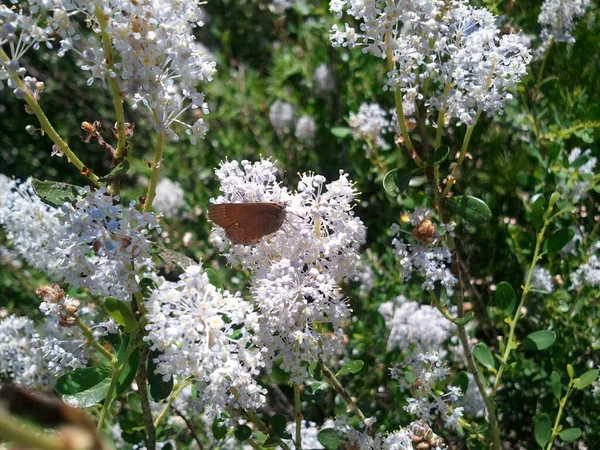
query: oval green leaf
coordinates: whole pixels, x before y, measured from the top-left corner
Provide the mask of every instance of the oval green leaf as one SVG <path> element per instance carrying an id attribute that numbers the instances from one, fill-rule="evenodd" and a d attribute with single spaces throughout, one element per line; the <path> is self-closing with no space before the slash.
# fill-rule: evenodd
<path id="1" fill-rule="evenodd" d="M 282 414 L 276 414 L 271 417 L 270 422 L 271 428 L 276 435 L 281 436 L 285 434 L 286 430 L 287 420 Z"/>
<path id="2" fill-rule="evenodd" d="M 111 369 L 106 366 L 99 366 L 95 367 L 89 367 L 78 369 L 63 375 L 56 380 L 55 388 L 56 392 L 62 395 L 73 395 L 87 390 L 95 386 L 111 375 Z"/>
<path id="3" fill-rule="evenodd" d="M 209 283 L 219 290 L 223 290 L 224 288 L 223 284 L 220 279 L 219 275 L 214 270 L 210 268 L 205 268 L 207 269 L 204 269 L 208 277 L 209 281 Z"/>
<path id="4" fill-rule="evenodd" d="M 407 189 L 409 185 L 410 181 L 412 177 L 412 173 L 405 169 L 393 169 L 387 173 L 384 177 L 383 182 L 383 186 L 386 192 L 392 197 L 396 197 Z"/>
<path id="5" fill-rule="evenodd" d="M 543 350 L 551 346 L 554 342 L 556 338 L 556 333 L 552 331 L 546 330 L 542 330 L 531 333 L 527 336 L 523 342 L 524 346 L 528 349 L 533 350 Z"/>
<path id="6" fill-rule="evenodd" d="M 107 297 L 104 304 L 108 315 L 118 324 L 124 327 L 125 333 L 132 333 L 137 327 L 137 323 L 131 310 L 129 305 L 113 297 Z"/>
<path id="7" fill-rule="evenodd" d="M 339 126 L 337 127 L 332 127 L 331 129 L 331 133 L 335 136 L 339 138 L 344 138 L 350 136 L 352 132 L 350 128 L 346 127 Z"/>
<path id="8" fill-rule="evenodd" d="M 599 373 L 597 369 L 591 369 L 586 372 L 582 375 L 576 379 L 574 386 L 577 389 L 581 390 L 587 387 L 593 382 L 598 379 L 598 373 Z"/>
<path id="9" fill-rule="evenodd" d="M 510 315 L 513 311 L 515 307 L 516 303 L 516 296 L 514 291 L 512 287 L 509 283 L 505 282 L 500 282 L 497 286 L 495 293 L 496 304 L 506 315 Z"/>
<path id="10" fill-rule="evenodd" d="M 250 438 L 252 434 L 252 430 L 246 425 L 239 425 L 235 431 L 235 436 L 237 440 L 241 442 L 246 440 Z"/>
<path id="11" fill-rule="evenodd" d="M 536 441 L 541 448 L 544 448 L 551 438 L 552 433 L 552 429 L 551 420 L 548 414 L 544 413 L 539 415 L 535 418 L 534 427 L 534 436 Z"/>
<path id="12" fill-rule="evenodd" d="M 361 360 L 351 360 L 346 363 L 338 372 L 335 376 L 343 376 L 349 374 L 353 374 L 357 373 L 361 370 L 365 363 Z"/>
<path id="13" fill-rule="evenodd" d="M 85 408 L 90 407 L 99 403 L 105 399 L 109 390 L 111 382 L 110 378 L 105 378 L 97 384 L 88 389 L 73 395 L 62 395 L 62 399 L 71 406 L 78 408 Z"/>
<path id="14" fill-rule="evenodd" d="M 491 352 L 486 344 L 481 342 L 474 346 L 473 353 L 474 357 L 485 367 L 489 369 L 495 369 L 495 363 L 494 358 Z"/>
<path id="15" fill-rule="evenodd" d="M 469 379 L 467 374 L 465 371 L 461 371 L 453 379 L 451 384 L 460 388 L 463 394 L 467 391 L 469 383 Z"/>
<path id="16" fill-rule="evenodd" d="M 572 240 L 575 234 L 575 230 L 569 227 L 560 229 L 553 233 L 547 240 L 544 247 L 545 251 L 549 254 L 553 254 L 559 251 L 568 243 Z"/>
<path id="17" fill-rule="evenodd" d="M 448 199 L 448 204 L 451 210 L 469 223 L 474 224 L 482 224 L 488 222 L 492 217 L 491 211 L 485 202 L 478 198 L 471 196 L 459 196 Z"/>
<path id="18" fill-rule="evenodd" d="M 544 221 L 544 217 L 545 199 L 543 195 L 540 195 L 535 201 L 533 205 L 532 211 L 531 220 L 536 230 L 539 230 L 542 226 Z"/>
<path id="19" fill-rule="evenodd" d="M 66 203 L 73 204 L 85 196 L 87 191 L 84 188 L 66 183 L 50 181 L 43 181 L 35 179 L 32 179 L 31 184 L 36 195 L 45 203 L 54 207 L 59 207 Z"/>
<path id="20" fill-rule="evenodd" d="M 326 428 L 321 430 L 320 430 L 317 437 L 319 442 L 327 450 L 339 450 L 341 443 L 341 437 L 338 432 L 338 431 L 332 428 Z"/>
<path id="21" fill-rule="evenodd" d="M 559 434 L 559 436 L 562 440 L 566 442 L 571 441 L 578 439 L 581 435 L 582 433 L 581 429 L 577 428 L 569 428 L 562 430 Z"/>

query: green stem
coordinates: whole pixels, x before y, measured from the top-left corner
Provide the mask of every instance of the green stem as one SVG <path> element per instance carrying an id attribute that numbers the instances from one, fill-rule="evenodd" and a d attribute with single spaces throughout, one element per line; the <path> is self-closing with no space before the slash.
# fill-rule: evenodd
<path id="1" fill-rule="evenodd" d="M 3 442 L 8 442 L 19 443 L 18 447 L 27 448 L 32 448 L 44 450 L 65 450 L 65 441 L 56 435 L 48 435 L 41 433 L 36 429 L 30 425 L 17 420 L 2 411 L 0 413 L 0 437 Z"/>
<path id="2" fill-rule="evenodd" d="M 161 132 L 157 133 L 155 150 L 152 165 L 150 182 L 149 183 L 144 206 L 144 211 L 150 211 L 156 194 L 156 187 L 158 182 L 162 160 L 164 145 L 165 134 Z"/>
<path id="3" fill-rule="evenodd" d="M 128 344 L 125 355 L 121 361 L 115 361 L 112 366 L 111 377 L 111 381 L 100 415 L 97 427 L 98 432 L 101 432 L 113 399 L 121 374 L 133 352 L 137 348 L 135 336 L 131 335 Z"/>
<path id="4" fill-rule="evenodd" d="M 146 430 L 146 437 L 145 442 L 148 450 L 156 450 L 156 428 L 152 416 L 148 394 L 147 385 L 147 362 L 149 350 L 147 346 L 145 345 L 140 348 L 139 353 L 138 368 L 135 377 L 141 402 L 143 419 Z"/>
<path id="5" fill-rule="evenodd" d="M 166 403 L 161 411 L 154 421 L 154 427 L 158 427 L 160 423 L 164 418 L 170 409 L 172 404 L 184 389 L 191 384 L 191 381 L 186 380 L 181 383 L 179 383 L 175 389 L 171 393 Z"/>
<path id="6" fill-rule="evenodd" d="M 555 437 L 559 435 L 559 430 L 560 422 L 564 408 L 567 402 L 569 396 L 573 388 L 575 383 L 573 379 L 571 379 L 564 397 L 560 400 L 559 405 L 559 409 L 555 421 L 550 441 L 547 446 L 545 450 L 551 450 L 552 448 Z"/>
<path id="7" fill-rule="evenodd" d="M 111 362 L 114 362 L 115 356 L 108 350 L 97 341 L 94 337 L 91 329 L 84 324 L 77 317 L 76 324 L 81 331 L 84 335 L 86 339 L 86 343 L 99 352 L 106 358 Z"/>
<path id="8" fill-rule="evenodd" d="M 452 171 L 450 175 L 447 183 L 442 193 L 442 198 L 445 198 L 450 192 L 453 186 L 456 182 L 459 176 L 459 171 L 463 161 L 464 161 L 467 152 L 474 128 L 481 115 L 482 111 L 483 110 L 479 109 L 476 114 L 473 124 L 468 127 L 464 137 L 461 149 L 459 155 L 458 159 L 454 165 Z"/>
<path id="9" fill-rule="evenodd" d="M 25 101 L 38 120 L 42 129 L 54 143 L 62 153 L 66 156 L 68 161 L 75 166 L 82 175 L 87 177 L 95 186 L 100 186 L 100 182 L 99 177 L 94 174 L 75 154 L 55 130 L 36 99 L 28 92 L 19 76 L 15 74 L 11 77 L 19 87 L 25 91 Z M 0 56 L 4 62 L 8 62 L 10 59 L 6 53 L 0 48 Z"/>
<path id="10" fill-rule="evenodd" d="M 552 39 L 543 55 L 541 65 L 538 74 L 536 82 L 537 87 L 539 88 L 539 86 L 543 77 L 543 73 L 544 73 L 547 60 L 551 49 L 554 43 L 554 40 Z"/>
<path id="11" fill-rule="evenodd" d="M 446 111 L 447 104 L 445 102 L 440 109 L 438 116 L 435 141 L 434 144 L 434 150 L 437 150 L 441 145 L 442 134 L 444 126 L 445 121 Z M 444 89 L 444 98 L 449 94 L 451 87 L 451 83 L 447 83 Z"/>
<path id="12" fill-rule="evenodd" d="M 296 446 L 296 450 L 302 450 L 301 428 L 301 424 L 303 416 L 301 410 L 301 404 L 300 387 L 298 384 L 294 384 L 294 401 L 295 411 L 296 433 L 296 440 L 295 444 Z"/>
<path id="13" fill-rule="evenodd" d="M 329 368 L 322 362 L 323 373 L 335 391 L 339 393 L 348 406 L 349 409 L 357 415 L 360 420 L 364 422 L 366 418 L 365 416 L 356 403 L 341 384 L 337 378 Z"/>
<path id="14" fill-rule="evenodd" d="M 543 225 L 536 237 L 536 243 L 533 256 L 528 270 L 519 304 L 510 323 L 509 335 L 505 345 L 505 349 L 502 356 L 499 370 L 492 389 L 492 395 L 495 395 L 498 388 L 504 371 L 509 359 L 512 350 L 515 345 L 513 341 L 514 341 L 515 330 L 528 294 L 532 287 L 531 281 L 535 267 L 541 256 L 541 247 L 546 229 L 549 224 L 549 220 L 545 220 Z"/>

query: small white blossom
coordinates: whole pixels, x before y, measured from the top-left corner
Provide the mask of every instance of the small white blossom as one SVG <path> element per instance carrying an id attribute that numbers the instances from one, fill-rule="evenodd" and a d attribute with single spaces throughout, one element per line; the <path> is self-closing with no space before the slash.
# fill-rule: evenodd
<path id="1" fill-rule="evenodd" d="M 152 205 L 157 212 L 168 218 L 176 216 L 180 209 L 186 206 L 186 203 L 184 197 L 184 191 L 179 183 L 171 180 L 167 178 L 163 178 L 156 186 L 156 196 Z"/>

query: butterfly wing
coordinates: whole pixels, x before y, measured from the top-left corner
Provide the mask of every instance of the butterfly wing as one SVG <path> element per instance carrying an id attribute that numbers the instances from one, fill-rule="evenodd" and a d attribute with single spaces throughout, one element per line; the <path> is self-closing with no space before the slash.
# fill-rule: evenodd
<path id="1" fill-rule="evenodd" d="M 249 245 L 256 242 L 262 237 L 275 232 L 281 227 L 286 215 L 284 206 L 274 203 L 228 203 L 209 206 L 209 219 L 219 226 L 225 228 L 228 238 L 235 244 Z"/>

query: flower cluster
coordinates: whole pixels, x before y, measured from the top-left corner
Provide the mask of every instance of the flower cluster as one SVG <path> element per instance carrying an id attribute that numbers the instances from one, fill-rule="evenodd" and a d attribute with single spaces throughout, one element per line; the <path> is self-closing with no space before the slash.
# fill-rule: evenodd
<path id="1" fill-rule="evenodd" d="M 561 42 L 574 43 L 576 39 L 571 35 L 576 25 L 576 20 L 582 18 L 590 4 L 590 0 L 545 0 L 541 7 L 541 11 L 538 17 L 538 23 L 543 27 L 541 36 L 543 42 L 547 44 L 552 41 Z"/>
<path id="2" fill-rule="evenodd" d="M 155 210 L 166 217 L 175 217 L 181 209 L 187 205 L 184 198 L 184 191 L 179 183 L 173 181 L 168 178 L 163 178 L 158 183 L 156 187 L 156 196 L 152 205 Z"/>
<path id="3" fill-rule="evenodd" d="M 269 117 L 270 121 L 278 135 L 282 135 L 288 132 L 294 117 L 294 106 L 290 103 L 279 100 L 277 100 L 270 106 L 269 113 Z"/>
<path id="4" fill-rule="evenodd" d="M 382 135 L 387 132 L 390 125 L 390 121 L 386 111 L 377 104 L 362 104 L 356 113 L 351 112 L 349 118 L 349 123 L 354 139 L 359 140 L 364 140 L 368 143 L 365 148 L 368 152 L 374 148 L 383 147 L 385 143 Z"/>
<path id="5" fill-rule="evenodd" d="M 330 0 L 330 8 L 340 19 L 345 11 L 360 22 L 360 31 L 346 23 L 343 30 L 335 24 L 331 31 L 331 40 L 334 47 L 342 46 L 350 48 L 361 45 L 364 52 L 380 58 L 391 58 L 393 67 L 389 72 L 385 88 L 402 91 L 404 100 L 424 104 L 430 116 L 434 110 L 445 111 L 447 121 L 457 119 L 459 123 L 474 124 L 479 111 L 489 114 L 502 111 L 504 102 L 512 98 L 508 91 L 524 76 L 531 56 L 521 37 L 513 34 L 500 36 L 500 31 L 496 24 L 496 17 L 488 10 L 469 6 L 465 0 L 429 0 L 410 2 L 402 0 L 387 1 L 356 2 L 352 0 Z"/>
<path id="6" fill-rule="evenodd" d="M 554 291 L 554 284 L 552 279 L 552 275 L 549 270 L 541 267 L 535 267 L 532 276 L 531 283 L 533 288 L 537 290 L 544 291 L 550 293 Z"/>
<path id="7" fill-rule="evenodd" d="M 586 195 L 595 174 L 595 170 L 597 163 L 597 158 L 592 155 L 591 148 L 583 151 L 579 147 L 575 147 L 568 154 L 564 165 L 560 165 L 556 174 L 558 178 L 557 189 L 568 199 L 573 203 L 579 203 Z"/>
<path id="8" fill-rule="evenodd" d="M 315 89 L 317 93 L 322 94 L 333 91 L 335 88 L 335 79 L 334 74 L 332 70 L 329 66 L 325 64 L 321 64 L 316 68 L 313 76 Z"/>
<path id="9" fill-rule="evenodd" d="M 316 125 L 315 120 L 311 117 L 307 115 L 302 115 L 297 121 L 295 127 L 295 135 L 300 141 L 305 142 L 310 142 L 314 139 L 316 131 Z"/>
<path id="10" fill-rule="evenodd" d="M 450 224 L 440 224 L 443 231 L 441 235 L 429 219 L 432 214 L 430 210 L 417 209 L 411 216 L 411 224 L 415 227 L 411 235 L 421 243 L 415 244 L 405 243 L 401 236 L 403 230 L 396 224 L 392 225 L 393 245 L 396 258 L 400 264 L 400 272 L 404 279 L 408 279 L 415 273 L 421 276 L 424 280 L 422 287 L 427 290 L 433 290 L 437 282 L 441 283 L 450 296 L 453 292 L 453 288 L 458 281 L 449 268 L 451 260 L 451 254 L 448 248 L 443 244 L 443 239 L 446 234 L 452 235 L 454 226 Z"/>
<path id="11" fill-rule="evenodd" d="M 452 407 L 452 403 L 457 402 L 462 395 L 460 388 L 446 385 L 445 381 L 450 370 L 445 367 L 439 353 L 434 351 L 423 353 L 408 353 L 405 360 L 390 368 L 390 375 L 392 379 L 397 380 L 400 389 L 409 389 L 415 396 L 407 398 L 408 404 L 404 409 L 426 423 L 431 424 L 435 419 L 438 414 L 444 421 L 447 428 L 457 428 L 458 420 L 462 417 L 463 407 Z M 446 393 L 442 390 L 447 387 Z"/>
<path id="12" fill-rule="evenodd" d="M 160 352 L 157 362 L 157 373 L 163 374 L 166 380 L 174 376 L 183 378 L 191 377 L 198 381 L 205 411 L 211 417 L 218 416 L 228 406 L 245 409 L 256 409 L 264 403 L 266 391 L 258 386 L 254 378 L 263 365 L 261 352 L 250 345 L 250 336 L 241 325 L 248 314 L 251 306 L 242 300 L 239 295 L 232 295 L 227 291 L 220 291 L 210 284 L 206 272 L 199 266 L 189 266 L 177 282 L 162 281 L 159 287 L 153 291 L 146 303 L 147 313 L 146 338 L 152 349 Z"/>
<path id="13" fill-rule="evenodd" d="M 444 317 L 435 307 L 427 305 L 421 305 L 417 302 L 409 301 L 402 295 L 393 300 L 381 304 L 378 310 L 385 320 L 389 333 L 387 344 L 388 350 L 399 349 L 404 351 L 408 350 L 422 353 L 440 348 L 444 343 L 454 332 L 454 325 Z"/>
<path id="14" fill-rule="evenodd" d="M 195 89 L 198 82 L 211 81 L 215 71 L 215 64 L 196 43 L 192 31 L 201 24 L 202 11 L 196 2 L 188 0 L 160 0 L 149 2 L 133 2 L 121 0 L 103 0 L 98 2 L 66 1 L 41 2 L 30 0 L 20 4 L 18 9 L 0 8 L 0 44 L 10 43 L 11 61 L 5 65 L 7 73 L 23 76 L 24 72 L 18 62 L 25 51 L 44 42 L 51 47 L 55 34 L 60 37 L 59 56 L 70 50 L 76 52 L 83 62 L 81 69 L 90 72 L 89 85 L 97 78 L 106 84 L 110 78 L 118 81 L 121 92 L 137 106 L 142 105 L 147 109 L 157 131 L 167 133 L 171 139 L 179 139 L 171 127 L 176 123 L 184 125 L 194 141 L 196 137 L 203 138 L 207 129 L 201 117 L 192 126 L 181 122 L 180 116 L 187 110 L 200 108 L 204 115 L 209 112 L 203 94 Z M 78 23 L 85 22 L 94 32 L 97 36 L 88 36 L 79 30 Z M 109 45 L 114 55 L 107 55 L 105 43 Z"/>
<path id="15" fill-rule="evenodd" d="M 296 193 L 290 191 L 276 183 L 275 174 L 276 168 L 271 161 L 264 159 L 253 164 L 247 161 L 222 163 L 216 172 L 221 184 L 222 195 L 214 203 L 241 202 L 272 202 L 285 204 L 287 218 L 279 232 L 264 238 L 254 246 L 232 245 L 225 254 L 230 263 L 239 265 L 252 272 L 252 292 L 258 310 L 247 317 L 246 324 L 255 333 L 254 342 L 264 350 L 268 368 L 279 359 L 282 368 L 289 372 L 293 381 L 302 381 L 307 374 L 305 364 L 337 354 L 343 342 L 342 324 L 351 313 L 340 291 L 339 282 L 347 278 L 353 278 L 360 263 L 358 248 L 365 240 L 365 227 L 352 211 L 356 190 L 342 171 L 338 180 L 327 184 L 324 177 L 312 174 L 301 174 Z M 215 228 L 210 240 L 223 251 L 228 242 L 223 229 Z"/>
<path id="16" fill-rule="evenodd" d="M 570 274 L 571 289 L 579 289 L 586 286 L 600 287 L 600 259 L 596 253 L 600 247 L 600 241 L 596 241 L 590 248 L 587 253 L 587 258 L 585 262 L 578 267 L 575 271 Z"/>

